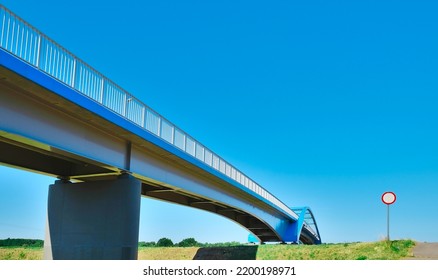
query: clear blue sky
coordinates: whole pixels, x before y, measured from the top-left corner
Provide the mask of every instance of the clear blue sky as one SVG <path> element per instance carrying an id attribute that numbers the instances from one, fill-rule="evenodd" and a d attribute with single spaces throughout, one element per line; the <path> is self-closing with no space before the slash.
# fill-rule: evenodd
<path id="1" fill-rule="evenodd" d="M 76 0 L 70 3 L 52 0 L 1 0 L 4 5 L 159 112 L 248 175 L 290 206 L 308 205 L 313 209 L 324 242 L 373 241 L 384 238 L 386 231 L 386 207 L 380 200 L 381 193 L 390 190 L 398 195 L 397 202 L 391 208 L 391 238 L 410 238 L 421 241 L 438 241 L 438 16 L 438 1 L 370 1 L 242 1 L 238 0 L 196 1 L 163 0 L 159 1 L 124 1 Z M 165 236 L 177 242 L 189 236 L 203 242 L 246 241 L 247 231 L 232 222 L 214 214 L 149 199 L 142 199 L 140 240 L 153 241 Z M 44 238 L 45 216 L 48 186 L 55 179 L 0 166 L 0 238 L 15 237 Z"/>

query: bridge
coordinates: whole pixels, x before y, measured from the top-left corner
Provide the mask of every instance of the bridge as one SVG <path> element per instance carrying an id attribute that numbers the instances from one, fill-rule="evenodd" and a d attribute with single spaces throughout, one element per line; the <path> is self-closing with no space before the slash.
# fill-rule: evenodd
<path id="1" fill-rule="evenodd" d="M 129 93 L 0 4 L 0 164 L 53 176 L 58 179 L 49 187 L 45 249 L 45 259 L 137 259 L 137 254 L 140 206 L 140 199 L 144 196 L 204 210 L 223 216 L 248 229 L 259 242 L 268 242 L 320 244 L 321 240 L 315 218 L 309 207 L 290 208 L 238 169 Z"/>

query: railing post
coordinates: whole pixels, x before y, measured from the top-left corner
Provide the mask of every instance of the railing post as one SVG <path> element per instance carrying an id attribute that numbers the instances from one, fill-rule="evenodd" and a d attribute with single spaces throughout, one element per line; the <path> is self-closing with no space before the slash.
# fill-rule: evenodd
<path id="1" fill-rule="evenodd" d="M 41 54 L 42 40 L 42 36 L 39 32 L 38 34 L 38 39 L 36 55 L 37 55 L 35 65 L 39 70 L 40 68 L 40 60 Z"/>
<path id="2" fill-rule="evenodd" d="M 172 142 L 171 142 L 174 146 L 175 144 L 175 126 L 173 125 L 171 126 L 172 130 L 172 138 L 171 136 Z"/>
<path id="3" fill-rule="evenodd" d="M 72 71 L 71 86 L 73 88 L 75 88 L 76 72 L 77 60 L 74 56 L 73 59 L 73 67 Z"/>
<path id="4" fill-rule="evenodd" d="M 19 47 L 19 51 L 17 51 L 17 52 L 19 56 L 24 58 L 25 60 L 25 56 L 23 54 L 23 45 L 25 45 L 24 40 L 24 27 L 22 31 L 21 29 L 21 25 L 18 25 L 17 41 L 21 42 Z"/>
<path id="5" fill-rule="evenodd" d="M 100 95 L 99 100 L 100 104 L 103 104 L 104 89 L 105 83 L 105 79 L 102 75 L 101 80 L 101 84 Z"/>
<path id="6" fill-rule="evenodd" d="M 3 42 L 2 44 L 3 40 L 5 24 L 6 12 L 3 7 L 0 7 L 0 14 L 2 15 L 1 24 L 1 28 L 2 26 L 1 30 L 0 43 L 0 47 L 3 47 Z"/>
<path id="7" fill-rule="evenodd" d="M 123 112 L 122 116 L 126 118 L 127 118 L 127 99 L 128 97 L 126 93 L 124 91 L 124 101 Z"/>
<path id="8" fill-rule="evenodd" d="M 161 138 L 161 131 L 162 119 L 161 115 L 158 115 L 158 122 L 157 127 L 158 125 L 158 130 L 157 132 L 159 137 Z"/>
<path id="9" fill-rule="evenodd" d="M 148 109 L 145 105 L 144 107 L 144 111 L 143 124 L 143 128 L 147 130 L 147 125 L 148 115 L 147 117 L 148 113 L 147 115 L 148 111 Z"/>
<path id="10" fill-rule="evenodd" d="M 144 128 L 145 128 L 145 124 L 146 110 L 145 106 L 142 106 L 142 114 L 141 127 Z"/>

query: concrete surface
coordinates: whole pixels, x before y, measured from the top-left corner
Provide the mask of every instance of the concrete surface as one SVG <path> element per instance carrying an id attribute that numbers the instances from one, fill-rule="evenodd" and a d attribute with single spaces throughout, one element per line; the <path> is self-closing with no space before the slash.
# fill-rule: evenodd
<path id="1" fill-rule="evenodd" d="M 413 256 L 406 259 L 413 260 L 438 260 L 438 243 L 417 242 L 416 246 L 414 247 L 412 252 Z"/>
<path id="2" fill-rule="evenodd" d="M 58 260 L 130 260 L 137 259 L 138 253 L 138 245 L 141 181 L 124 174 L 116 180 L 106 180 L 91 182 L 73 183 L 58 181 L 49 188 L 46 238 L 44 244 L 44 258 Z"/>

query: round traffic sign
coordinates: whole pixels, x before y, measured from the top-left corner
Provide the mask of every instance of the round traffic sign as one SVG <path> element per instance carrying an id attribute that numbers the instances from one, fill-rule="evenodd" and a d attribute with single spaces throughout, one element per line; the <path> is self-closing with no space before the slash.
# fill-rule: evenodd
<path id="1" fill-rule="evenodd" d="M 391 192 L 387 192 L 383 193 L 383 194 L 381 198 L 382 202 L 388 205 L 392 204 L 396 201 L 396 197 L 395 193 Z"/>

